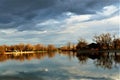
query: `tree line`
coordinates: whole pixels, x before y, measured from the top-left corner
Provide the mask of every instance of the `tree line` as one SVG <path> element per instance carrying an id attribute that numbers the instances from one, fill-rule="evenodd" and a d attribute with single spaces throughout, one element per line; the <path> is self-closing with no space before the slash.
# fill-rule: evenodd
<path id="1" fill-rule="evenodd" d="M 103 33 L 99 35 L 94 35 L 93 38 L 93 43 L 91 43 L 89 44 L 85 39 L 81 38 L 79 39 L 77 44 L 73 44 L 69 42 L 67 45 L 61 47 L 60 49 L 64 51 L 70 51 L 85 50 L 120 50 L 120 38 L 115 35 L 116 34 L 113 35 L 109 33 Z"/>
<path id="2" fill-rule="evenodd" d="M 22 43 L 15 45 L 9 45 L 11 46 L 5 45 L 1 45 L 0 48 L 0 53 L 10 52 L 19 51 L 19 52 L 22 51 L 20 52 L 25 51 L 54 51 L 58 50 L 63 51 L 70 51 L 85 50 L 120 50 L 120 38 L 115 35 L 111 35 L 110 33 L 103 33 L 99 35 L 94 35 L 93 38 L 93 43 L 88 44 L 88 42 L 86 40 L 81 38 L 82 39 L 79 39 L 77 44 L 73 44 L 70 42 L 68 42 L 68 44 L 64 46 L 57 48 L 54 46 L 56 45 L 50 44 L 46 46 L 42 44 L 35 44 L 37 45 L 27 44 Z"/>
<path id="3" fill-rule="evenodd" d="M 16 52 L 29 51 L 55 51 L 56 49 L 56 47 L 52 44 L 50 44 L 46 46 L 42 44 L 38 44 L 34 45 L 30 44 L 19 43 L 21 44 L 13 45 L 9 45 L 11 46 L 5 45 L 1 45 L 0 48 L 0 53 L 11 52 Z"/>

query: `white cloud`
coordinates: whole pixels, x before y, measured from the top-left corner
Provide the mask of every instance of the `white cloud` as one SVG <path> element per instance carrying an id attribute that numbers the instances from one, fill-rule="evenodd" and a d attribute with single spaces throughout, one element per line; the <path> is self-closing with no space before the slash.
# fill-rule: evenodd
<path id="1" fill-rule="evenodd" d="M 64 24 L 60 25 L 62 28 L 65 28 L 61 31 L 57 33 L 75 33 L 76 31 L 78 31 L 79 28 L 82 28 L 81 26 L 77 25 L 85 21 L 90 19 L 91 15 L 76 15 L 74 14 L 74 15 L 72 14 L 72 15 L 70 15 L 70 17 L 64 20 L 63 20 L 63 22 L 62 22 Z M 84 28 L 84 27 L 83 28 Z"/>
<path id="2" fill-rule="evenodd" d="M 71 17 L 67 19 L 64 21 L 68 23 L 67 24 L 79 22 L 84 22 L 82 21 L 89 20 L 91 16 L 92 15 L 71 15 L 73 16 L 69 16 Z"/>
<path id="3" fill-rule="evenodd" d="M 12 34 L 16 32 L 18 30 L 14 29 L 5 29 L 7 30 L 4 29 L 2 30 L 0 30 L 0 33 L 8 34 Z"/>
<path id="4" fill-rule="evenodd" d="M 36 26 L 42 26 L 49 25 L 58 24 L 59 22 L 58 21 L 53 19 L 50 19 L 41 23 L 36 24 Z"/>
<path id="5" fill-rule="evenodd" d="M 25 34 L 43 34 L 49 32 L 46 30 L 42 30 L 44 31 L 32 31 L 29 33 L 29 31 L 18 32 L 21 34 L 24 33 Z"/>
<path id="6" fill-rule="evenodd" d="M 119 10 L 116 6 L 111 5 L 109 6 L 105 6 L 101 12 L 97 12 L 97 14 L 107 16 L 109 16 Z"/>
<path id="7" fill-rule="evenodd" d="M 65 12 L 67 13 L 63 13 L 63 15 L 70 16 L 74 15 L 74 13 L 70 12 Z"/>
<path id="8" fill-rule="evenodd" d="M 116 13 L 118 13 L 119 12 L 119 8 L 115 6 L 111 5 L 110 6 L 105 6 L 105 7 L 103 7 L 103 9 L 101 11 L 97 11 L 96 14 L 93 15 L 91 15 L 90 19 L 89 19 L 89 21 L 92 21 L 92 20 L 102 20 L 102 19 L 110 18 L 110 17 L 116 16 Z M 118 14 L 117 15 L 118 15 Z"/>
<path id="9" fill-rule="evenodd" d="M 64 34 L 62 35 L 67 34 L 69 35 L 67 36 L 73 38 L 70 40 L 76 40 L 80 37 L 85 38 L 89 41 L 91 42 L 93 40 L 90 38 L 93 38 L 93 35 L 98 34 L 104 33 L 108 32 L 114 34 L 112 33 L 116 33 L 118 36 L 119 32 L 119 16 L 115 16 L 110 18 L 94 21 L 84 22 L 78 23 L 71 23 L 75 21 L 77 20 L 75 19 L 70 18 L 70 21 L 68 17 L 67 21 L 69 22 L 65 22 L 70 24 L 67 24 L 63 25 L 65 26 L 63 30 L 57 33 L 62 34 Z M 72 22 L 71 21 L 72 19 Z"/>
<path id="10" fill-rule="evenodd" d="M 48 31 L 44 30 L 45 31 L 24 31 L 20 32 L 22 31 L 18 31 L 15 29 L 7 29 L 5 30 L 0 30 L 0 39 L 1 37 L 0 42 L 3 44 L 11 44 L 26 43 L 32 43 L 30 44 L 41 43 L 43 39 L 43 41 L 45 40 L 41 37 L 44 37 L 46 33 L 47 35 Z"/>

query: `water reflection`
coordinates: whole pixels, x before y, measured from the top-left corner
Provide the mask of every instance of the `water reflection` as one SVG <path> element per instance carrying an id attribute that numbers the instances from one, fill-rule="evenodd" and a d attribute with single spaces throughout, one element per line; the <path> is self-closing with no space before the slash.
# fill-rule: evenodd
<path id="1" fill-rule="evenodd" d="M 88 59 L 90 59 L 94 60 L 94 64 L 98 67 L 101 67 L 107 69 L 105 68 L 110 69 L 113 67 L 117 67 L 117 64 L 120 64 L 120 53 L 118 53 L 114 52 L 116 53 L 111 52 L 113 53 L 107 52 L 91 52 L 93 53 L 89 52 L 91 53 L 77 53 L 77 57 L 80 62 L 82 63 L 86 63 Z"/>
<path id="2" fill-rule="evenodd" d="M 64 51 L 60 52 L 57 52 L 61 55 L 68 56 L 69 58 L 69 60 L 72 60 L 70 59 L 75 58 L 77 53 L 76 52 L 68 51 Z"/>
<path id="3" fill-rule="evenodd" d="M 98 52 L 82 53 L 78 53 L 69 51 L 69 52 L 67 51 L 63 51 L 65 52 L 48 52 L 38 53 L 22 54 L 18 55 L 10 54 L 0 54 L 0 62 L 3 62 L 9 60 L 17 60 L 23 62 L 21 61 L 27 60 L 38 59 L 40 60 L 45 58 L 46 57 L 51 58 L 55 57 L 56 53 L 57 53 L 64 56 L 68 56 L 70 61 L 72 58 L 77 58 L 81 64 L 86 64 L 89 59 L 91 59 L 95 62 L 94 63 L 96 66 L 97 67 L 105 68 L 110 69 L 113 67 L 117 67 L 118 64 L 120 64 L 120 53 L 118 53 L 114 52 L 116 53 L 111 52 L 113 53 L 108 52 L 110 53 L 106 52 Z"/>
<path id="4" fill-rule="evenodd" d="M 40 60 L 45 58 L 46 57 L 51 58 L 55 56 L 55 52 L 48 52 L 50 53 L 46 52 L 41 52 L 39 53 L 33 53 L 21 54 L 17 55 L 13 54 L 0 54 L 0 62 L 6 61 L 9 60 L 17 60 L 22 62 L 22 61 L 26 60 L 39 59 Z"/>
<path id="5" fill-rule="evenodd" d="M 3 54 L 0 55 L 0 80 L 114 80 L 118 79 L 119 80 L 119 73 L 118 68 L 114 68 L 119 66 L 116 64 L 120 64 L 120 53 L 111 53 L 109 51 L 109 55 L 105 52 L 95 52 L 83 53 L 69 52 L 65 51 L 63 52 L 53 52 L 35 53 L 25 54 L 15 55 L 11 54 L 7 55 Z M 99 67 L 101 68 L 96 68 Z M 27 60 L 29 61 L 26 61 Z M 20 62 L 21 61 L 23 62 Z M 105 69 L 107 70 L 104 70 Z M 112 70 L 109 70 L 110 69 Z"/>

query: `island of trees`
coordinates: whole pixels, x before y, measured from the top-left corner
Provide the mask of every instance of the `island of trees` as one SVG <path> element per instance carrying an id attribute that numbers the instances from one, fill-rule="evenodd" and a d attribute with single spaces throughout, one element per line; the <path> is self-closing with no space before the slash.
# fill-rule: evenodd
<path id="1" fill-rule="evenodd" d="M 89 43 L 84 39 L 79 39 L 77 44 L 73 44 L 69 42 L 67 45 L 60 47 L 59 48 L 55 47 L 56 46 L 52 44 L 46 45 L 48 46 L 41 44 L 36 44 L 34 45 L 30 44 L 26 44 L 22 43 L 14 45 L 1 45 L 0 48 L 0 54 L 5 54 L 7 52 L 31 52 L 29 51 L 38 52 L 43 52 L 58 51 L 56 50 L 63 51 L 73 51 L 92 50 L 98 51 L 103 50 L 120 50 L 120 38 L 115 35 L 111 35 L 110 33 L 105 33 L 98 35 L 94 35 L 93 38 L 93 42 L 95 43 L 91 43 L 87 44 Z"/>

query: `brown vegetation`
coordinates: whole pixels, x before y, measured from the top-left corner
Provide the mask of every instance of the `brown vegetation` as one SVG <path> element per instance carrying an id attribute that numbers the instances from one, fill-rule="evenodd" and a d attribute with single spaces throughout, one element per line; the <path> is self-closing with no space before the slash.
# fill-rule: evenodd
<path id="1" fill-rule="evenodd" d="M 6 52 L 17 52 L 30 51 L 55 51 L 58 49 L 53 45 L 52 44 L 47 46 L 40 44 L 33 45 L 31 44 L 27 44 L 19 43 L 21 44 L 13 45 L 9 45 L 11 46 L 5 45 L 1 45 L 0 48 L 0 54 L 4 54 Z"/>
<path id="2" fill-rule="evenodd" d="M 69 42 L 69 43 L 66 44 L 68 45 L 63 46 L 59 48 L 58 48 L 59 50 L 64 51 L 71 51 L 86 50 L 120 50 L 120 38 L 116 37 L 116 35 L 112 35 L 108 33 L 102 33 L 104 34 L 97 35 L 96 34 L 93 38 L 94 43 L 90 43 L 89 45 L 85 39 L 81 39 L 77 41 L 79 42 L 77 44 L 73 44 Z M 56 51 L 57 49 L 56 47 L 52 44 L 48 44 L 50 45 L 46 46 L 42 44 L 38 44 L 34 45 L 30 44 L 26 44 L 20 43 L 21 44 L 13 45 L 9 45 L 11 46 L 5 45 L 1 45 L 0 48 L 0 54 L 4 54 L 6 52 L 15 52 L 30 51 Z"/>
<path id="3" fill-rule="evenodd" d="M 82 39 L 81 41 L 80 39 L 76 47 L 78 51 L 79 50 L 86 49 L 90 49 L 94 50 L 92 49 L 97 50 L 119 50 L 120 48 L 120 38 L 118 38 L 114 35 L 112 35 L 108 33 L 103 33 L 105 34 L 95 35 L 93 38 L 93 40 L 95 43 L 86 44 L 88 43 L 86 41 Z"/>
<path id="4" fill-rule="evenodd" d="M 84 39 L 80 38 L 82 39 L 79 39 L 77 44 L 76 45 L 69 42 L 66 46 L 64 46 L 60 47 L 60 50 L 65 51 L 71 51 L 86 50 L 120 50 L 120 38 L 118 37 L 115 36 L 117 35 L 112 35 L 109 33 L 104 33 L 102 34 L 93 36 L 93 41 L 94 43 L 87 44 L 89 43 Z"/>
<path id="5" fill-rule="evenodd" d="M 76 45 L 69 42 L 68 44 L 67 42 L 67 45 L 60 47 L 59 50 L 64 51 L 76 51 Z"/>

